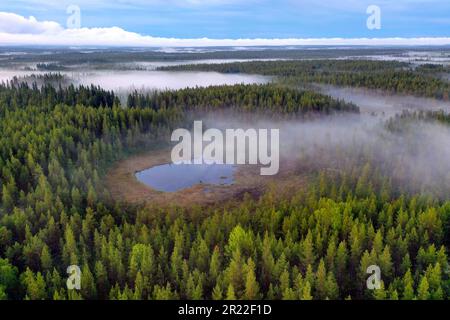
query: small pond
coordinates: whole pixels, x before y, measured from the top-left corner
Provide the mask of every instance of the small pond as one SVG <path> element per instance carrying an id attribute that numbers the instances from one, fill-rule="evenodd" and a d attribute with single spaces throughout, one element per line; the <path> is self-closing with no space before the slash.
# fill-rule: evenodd
<path id="1" fill-rule="evenodd" d="M 237 168 L 236 166 L 223 164 L 164 164 L 147 169 L 136 173 L 136 178 L 142 183 L 156 190 L 166 192 L 174 192 L 192 187 L 192 186 L 200 184 L 209 185 L 232 185 L 234 182 L 234 174 Z"/>

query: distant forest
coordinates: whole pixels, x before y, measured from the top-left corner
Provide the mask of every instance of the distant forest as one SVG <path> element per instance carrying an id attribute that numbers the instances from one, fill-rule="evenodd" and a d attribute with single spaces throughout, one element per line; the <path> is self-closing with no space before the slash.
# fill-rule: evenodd
<path id="1" fill-rule="evenodd" d="M 212 86 L 205 88 L 191 88 L 172 91 L 158 91 L 151 93 L 140 93 L 136 91 L 128 96 L 127 105 L 130 108 L 136 107 L 157 109 L 174 107 L 175 106 L 180 107 L 185 111 L 193 110 L 198 111 L 211 111 L 229 109 L 236 112 L 256 112 L 259 114 L 269 114 L 275 117 L 277 116 L 288 115 L 304 116 L 312 113 L 325 114 L 329 114 L 343 112 L 351 112 L 356 113 L 360 111 L 356 105 L 333 99 L 327 96 L 310 91 L 301 91 L 274 85 L 235 85 L 233 86 Z"/>
<path id="2" fill-rule="evenodd" d="M 0 48 L 0 53 L 4 52 L 8 53 L 6 62 L 0 61 L 0 65 L 3 63 L 17 63 L 51 61 L 56 61 L 67 66 L 88 63 L 92 65 L 97 64 L 114 64 L 132 61 L 183 61 L 209 59 L 320 59 L 355 56 L 370 55 L 398 55 L 406 52 L 401 49 L 374 49 L 356 48 L 333 50 L 318 47 L 313 50 L 304 50 L 304 48 L 289 49 L 279 48 L 264 48 L 248 50 L 233 50 L 233 48 L 217 47 L 219 48 L 213 48 L 183 51 L 167 52 L 163 50 L 119 49 L 102 49 L 82 50 L 72 49 L 39 49 L 29 50 L 27 55 L 20 54 L 22 50 L 15 48 Z M 423 50 L 434 50 L 429 48 Z"/>
<path id="3" fill-rule="evenodd" d="M 221 64 L 197 64 L 162 67 L 158 70 L 185 71 L 214 71 L 224 73 L 241 73 L 270 75 L 279 77 L 282 82 L 292 85 L 303 85 L 307 83 L 318 83 L 341 86 L 358 87 L 383 90 L 389 93 L 400 93 L 446 100 L 450 100 L 450 82 L 437 77 L 435 74 L 449 72 L 448 67 L 434 68 L 427 65 L 414 69 L 408 63 L 398 62 L 363 60 L 317 60 L 293 61 L 242 62 Z"/>

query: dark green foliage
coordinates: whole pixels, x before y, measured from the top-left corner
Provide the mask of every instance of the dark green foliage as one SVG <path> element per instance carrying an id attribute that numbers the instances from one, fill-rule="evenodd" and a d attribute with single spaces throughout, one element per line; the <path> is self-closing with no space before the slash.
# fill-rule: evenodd
<path id="1" fill-rule="evenodd" d="M 47 71 L 60 71 L 67 70 L 67 68 L 56 63 L 39 63 L 35 66 L 38 70 Z"/>
<path id="2" fill-rule="evenodd" d="M 214 111 L 228 109 L 240 112 L 256 112 L 260 114 L 280 115 L 293 114 L 302 115 L 310 113 L 316 113 L 327 114 L 339 112 L 359 112 L 358 107 L 353 104 L 346 103 L 342 101 L 338 101 L 326 96 L 310 91 L 303 91 L 272 85 L 236 85 L 232 86 L 215 86 L 204 88 L 191 88 L 174 91 L 157 92 L 145 94 L 141 94 L 137 92 L 130 94 L 128 98 L 128 107 L 136 107 L 151 108 L 157 110 L 164 108 L 179 107 L 186 111 Z"/>
<path id="3" fill-rule="evenodd" d="M 120 103 L 118 99 L 113 92 L 107 91 L 95 86 L 82 86 L 76 87 L 72 85 L 65 87 L 55 87 L 46 81 L 62 79 L 60 75 L 49 74 L 35 80 L 42 80 L 45 84 L 39 87 L 36 83 L 28 84 L 20 79 L 16 78 L 6 83 L 0 85 L 0 89 L 1 115 L 4 115 L 7 110 L 26 107 L 30 105 L 43 108 L 44 107 L 51 108 L 58 104 L 62 104 L 70 106 L 82 105 L 94 107 L 112 107 Z"/>
<path id="4" fill-rule="evenodd" d="M 257 74 L 279 76 L 287 77 L 294 76 L 300 76 L 305 74 L 328 73 L 357 72 L 379 72 L 389 70 L 400 70 L 409 67 L 407 63 L 379 61 L 357 60 L 283 60 L 279 61 L 256 61 L 218 64 L 204 64 L 180 65 L 164 67 L 160 67 L 159 70 L 182 71 L 214 71 L 224 73 L 240 73 Z"/>
<path id="5" fill-rule="evenodd" d="M 167 70 L 212 71 L 230 73 L 243 73 L 271 75 L 280 77 L 282 81 L 292 85 L 301 85 L 307 83 L 322 83 L 332 85 L 360 87 L 372 89 L 381 89 L 393 93 L 400 93 L 450 100 L 450 83 L 437 77 L 433 73 L 420 68 L 416 70 L 406 63 L 381 61 L 353 60 L 312 60 L 310 61 L 280 61 L 258 62 L 248 62 L 221 64 L 209 64 L 183 65 L 160 68 L 160 70 Z"/>

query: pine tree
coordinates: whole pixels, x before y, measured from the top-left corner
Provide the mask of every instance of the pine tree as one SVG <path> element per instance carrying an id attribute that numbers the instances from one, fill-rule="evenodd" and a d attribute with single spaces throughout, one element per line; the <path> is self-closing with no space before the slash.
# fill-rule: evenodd
<path id="1" fill-rule="evenodd" d="M 319 299 L 323 299 L 327 298 L 327 274 L 324 261 L 321 258 L 316 274 L 316 281 L 315 285 L 316 291 L 315 296 Z"/>
<path id="2" fill-rule="evenodd" d="M 39 272 L 35 275 L 31 270 L 27 268 L 26 272 L 24 273 L 22 281 L 26 289 L 26 297 L 31 300 L 43 300 L 47 298 L 46 286 L 45 281 L 41 273 Z"/>
<path id="3" fill-rule="evenodd" d="M 385 286 L 383 281 L 381 281 L 380 289 L 377 289 L 373 290 L 373 297 L 377 300 L 386 300 L 387 298 L 387 294 L 385 288 Z"/>
<path id="4" fill-rule="evenodd" d="M 305 239 L 302 243 L 301 247 L 302 257 L 301 261 L 303 265 L 305 268 L 309 265 L 313 265 L 315 261 L 314 249 L 313 244 L 312 235 L 309 231 Z"/>
<path id="5" fill-rule="evenodd" d="M 236 297 L 233 286 L 231 283 L 228 287 L 227 291 L 226 300 L 236 300 Z"/>
<path id="6" fill-rule="evenodd" d="M 408 270 L 404 276 L 403 279 L 403 292 L 402 299 L 405 300 L 412 300 L 415 298 L 414 289 L 414 285 L 412 276 L 410 270 Z"/>
<path id="7" fill-rule="evenodd" d="M 210 283 L 214 283 L 219 275 L 221 269 L 220 256 L 220 252 L 218 247 L 216 246 L 211 257 L 210 263 L 209 270 Z"/>
<path id="8" fill-rule="evenodd" d="M 140 271 L 139 271 L 136 276 L 134 283 L 134 287 L 133 300 L 140 300 L 144 299 L 144 292 L 146 289 L 146 283 Z"/>
<path id="9" fill-rule="evenodd" d="M 212 295 L 212 299 L 215 300 L 221 300 L 223 299 L 223 295 L 221 287 L 220 288 L 219 284 L 216 284 L 213 290 Z"/>
<path id="10" fill-rule="evenodd" d="M 336 272 L 338 284 L 342 287 L 344 286 L 344 276 L 346 272 L 347 268 L 348 255 L 346 245 L 347 244 L 343 241 L 339 243 L 336 255 Z"/>
<path id="11" fill-rule="evenodd" d="M 428 300 L 430 297 L 429 288 L 429 284 L 427 279 L 426 276 L 424 276 L 422 277 L 417 290 L 417 299 L 420 300 Z"/>
<path id="12" fill-rule="evenodd" d="M 229 285 L 232 285 L 233 290 L 236 294 L 236 296 L 241 296 L 244 289 L 244 285 L 245 281 L 244 277 L 244 273 L 241 254 L 239 250 L 236 250 L 233 254 L 231 261 L 228 267 L 225 272 L 226 283 Z"/>
<path id="13" fill-rule="evenodd" d="M 259 299 L 259 285 L 257 282 L 255 274 L 255 266 L 251 258 L 249 258 L 245 267 L 246 276 L 245 287 L 243 298 L 246 300 L 255 300 Z"/>
<path id="14" fill-rule="evenodd" d="M 41 256 L 40 255 L 42 271 L 43 270 L 46 271 L 50 271 L 53 267 L 52 258 L 51 256 L 47 245 L 44 245 L 42 249 Z"/>
<path id="15" fill-rule="evenodd" d="M 81 295 L 84 299 L 88 300 L 92 300 L 96 298 L 97 296 L 97 292 L 95 284 L 95 280 L 92 274 L 88 265 L 84 264 L 82 268 L 81 275 Z"/>
<path id="16" fill-rule="evenodd" d="M 311 294 L 311 286 L 309 282 L 307 281 L 306 281 L 303 287 L 303 289 L 302 294 L 300 298 L 302 300 L 312 300 L 313 298 Z"/>
<path id="17" fill-rule="evenodd" d="M 390 281 L 393 274 L 393 264 L 392 260 L 389 246 L 385 246 L 382 253 L 379 257 L 379 266 L 383 273 L 383 278 L 388 281 Z"/>
<path id="18" fill-rule="evenodd" d="M 339 297 L 339 288 L 333 273 L 329 272 L 327 276 L 326 287 L 326 297 L 331 300 L 337 300 Z"/>

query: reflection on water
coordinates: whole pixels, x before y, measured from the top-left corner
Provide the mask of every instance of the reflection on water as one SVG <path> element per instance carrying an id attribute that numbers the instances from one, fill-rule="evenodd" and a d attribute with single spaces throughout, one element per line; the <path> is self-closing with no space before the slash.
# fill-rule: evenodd
<path id="1" fill-rule="evenodd" d="M 156 166 L 146 170 L 136 173 L 136 178 L 142 183 L 158 191 L 169 192 L 174 192 L 192 187 L 199 184 L 212 185 L 232 185 L 234 182 L 234 174 L 237 168 L 235 165 L 215 164 L 210 165 L 204 164 L 197 165 L 191 164 L 166 164 L 164 165 Z"/>

